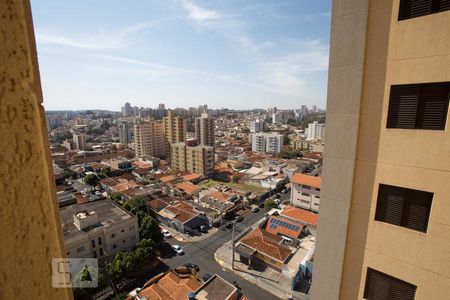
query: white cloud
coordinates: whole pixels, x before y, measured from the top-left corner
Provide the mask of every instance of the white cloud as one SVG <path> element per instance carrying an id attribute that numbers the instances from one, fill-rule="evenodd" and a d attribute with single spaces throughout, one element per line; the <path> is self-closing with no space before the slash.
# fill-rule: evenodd
<path id="1" fill-rule="evenodd" d="M 205 8 L 199 6 L 195 4 L 188 0 L 182 0 L 181 2 L 183 6 L 187 11 L 189 15 L 190 18 L 195 21 L 200 23 L 208 21 L 214 21 L 219 19 L 220 18 L 218 13 L 214 10 L 209 10 Z"/>
<path id="2" fill-rule="evenodd" d="M 133 25 L 124 27 L 109 31 L 102 30 L 98 30 L 98 32 L 90 33 L 76 37 L 69 37 L 65 34 L 50 32 L 42 30 L 37 30 L 36 35 L 37 43 L 41 45 L 50 44 L 78 48 L 102 50 L 109 49 L 116 49 L 130 47 L 133 35 L 155 25 L 155 22 L 144 22 Z"/>

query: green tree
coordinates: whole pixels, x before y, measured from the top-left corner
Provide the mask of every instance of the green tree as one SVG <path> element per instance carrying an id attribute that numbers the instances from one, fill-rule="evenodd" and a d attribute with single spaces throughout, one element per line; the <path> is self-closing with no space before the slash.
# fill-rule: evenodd
<path id="1" fill-rule="evenodd" d="M 122 200 L 122 195 L 120 193 L 116 192 L 115 192 L 113 193 L 112 193 L 110 197 L 112 201 L 116 202 L 120 202 L 118 201 Z"/>
<path id="2" fill-rule="evenodd" d="M 96 174 L 91 174 L 87 175 L 84 179 L 84 182 L 89 185 L 94 186 L 95 186 L 99 183 L 100 179 Z"/>
<path id="3" fill-rule="evenodd" d="M 143 239 L 150 239 L 154 242 L 158 242 L 162 240 L 163 236 L 161 232 L 158 224 L 156 220 L 150 216 L 146 216 L 142 219 L 141 224 L 139 230 L 140 238 Z"/>
<path id="4" fill-rule="evenodd" d="M 266 210 L 266 211 L 270 211 L 272 209 L 277 207 L 277 205 L 274 201 L 273 199 L 269 199 L 265 201 L 264 206 Z"/>
<path id="5" fill-rule="evenodd" d="M 128 202 L 131 207 L 131 208 L 135 208 L 138 210 L 142 211 L 147 212 L 147 201 L 144 197 L 138 196 L 139 197 L 135 197 L 129 200 Z"/>
<path id="6" fill-rule="evenodd" d="M 69 168 L 64 168 L 63 173 L 62 171 L 62 176 L 65 178 L 73 178 L 73 179 L 77 178 L 78 174 L 74 171 Z"/>

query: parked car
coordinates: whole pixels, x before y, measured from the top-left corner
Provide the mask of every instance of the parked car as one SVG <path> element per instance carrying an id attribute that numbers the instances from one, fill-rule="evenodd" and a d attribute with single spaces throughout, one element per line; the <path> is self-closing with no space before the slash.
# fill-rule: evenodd
<path id="1" fill-rule="evenodd" d="M 209 273 L 205 273 L 202 277 L 203 281 L 205 282 L 209 280 L 209 279 L 213 277 L 213 275 Z"/>
<path id="2" fill-rule="evenodd" d="M 237 215 L 235 218 L 236 223 L 237 222 L 240 222 L 244 219 L 241 215 Z"/>
<path id="3" fill-rule="evenodd" d="M 173 250 L 179 255 L 183 255 L 184 253 L 184 252 L 183 248 L 178 245 L 174 244 L 176 245 L 172 245 Z"/>
<path id="4" fill-rule="evenodd" d="M 197 272 L 201 271 L 200 270 L 199 266 L 195 264 L 191 263 L 187 263 L 183 264 L 183 267 L 190 268 L 188 269 L 193 269 Z"/>
<path id="5" fill-rule="evenodd" d="M 161 231 L 161 232 L 165 238 L 170 238 L 171 236 L 171 234 L 168 230 L 164 229 Z"/>
<path id="6" fill-rule="evenodd" d="M 251 211 L 255 213 L 259 211 L 259 207 L 255 205 L 253 207 L 252 205 Z"/>

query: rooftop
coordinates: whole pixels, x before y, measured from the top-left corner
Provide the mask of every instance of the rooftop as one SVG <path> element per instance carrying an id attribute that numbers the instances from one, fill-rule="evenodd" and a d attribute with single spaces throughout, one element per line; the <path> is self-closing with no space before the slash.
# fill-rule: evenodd
<path id="1" fill-rule="evenodd" d="M 271 215 L 267 223 L 266 227 L 266 231 L 273 234 L 279 235 L 283 235 L 293 239 L 297 239 L 300 235 L 304 226 L 304 224 L 296 220 L 281 216 L 277 215 Z"/>
<path id="2" fill-rule="evenodd" d="M 176 188 L 177 188 L 184 191 L 185 192 L 190 195 L 192 195 L 200 191 L 201 189 L 202 188 L 189 182 L 188 182 L 177 183 Z"/>
<path id="3" fill-rule="evenodd" d="M 317 226 L 318 222 L 318 214 L 299 208 L 292 206 L 289 205 L 285 207 L 281 213 L 282 216 L 285 216 L 290 218 L 295 219 L 304 223 L 312 225 Z"/>
<path id="4" fill-rule="evenodd" d="M 311 176 L 299 173 L 296 173 L 292 176 L 291 181 L 292 183 L 306 185 L 311 186 L 317 188 L 321 188 L 321 177 L 317 176 Z"/>
<path id="5" fill-rule="evenodd" d="M 101 200 L 82 204 L 77 204 L 65 207 L 60 209 L 60 217 L 62 225 L 64 237 L 66 241 L 70 239 L 87 235 L 91 231 L 96 230 L 103 227 L 107 227 L 112 225 L 121 223 L 123 221 L 135 217 L 108 200 Z M 74 225 L 74 215 L 87 211 L 94 211 L 98 218 L 99 222 L 95 225 L 81 231 Z"/>
<path id="6" fill-rule="evenodd" d="M 201 300 L 225 300 L 236 293 L 237 295 L 237 288 L 221 277 L 216 274 L 212 278 L 205 283 L 195 292 L 196 296 L 195 300 L 196 299 Z"/>
<path id="7" fill-rule="evenodd" d="M 253 249 L 267 256 L 284 263 L 288 259 L 291 254 L 291 249 L 279 244 L 284 238 L 268 232 L 258 227 L 252 231 L 244 237 L 242 238 L 241 243 L 248 247 Z"/>
<path id="8" fill-rule="evenodd" d="M 201 283 L 191 277 L 182 278 L 173 271 L 171 271 L 159 275 L 150 281 L 151 283 L 146 283 L 147 286 L 142 289 L 138 294 L 142 297 L 144 297 L 148 300 L 186 300 L 189 292 L 193 292 L 198 289 L 201 285 Z"/>

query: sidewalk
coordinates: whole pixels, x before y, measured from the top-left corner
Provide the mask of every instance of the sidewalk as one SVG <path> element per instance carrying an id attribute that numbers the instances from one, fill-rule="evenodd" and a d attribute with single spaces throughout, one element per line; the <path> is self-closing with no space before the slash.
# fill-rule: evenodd
<path id="1" fill-rule="evenodd" d="M 214 254 L 216 260 L 222 267 L 227 269 L 250 282 L 267 291 L 279 298 L 284 299 L 294 298 L 295 299 L 309 299 L 308 296 L 291 290 L 291 279 L 284 276 L 280 273 L 268 267 L 265 271 L 261 272 L 254 270 L 249 270 L 247 265 L 241 263 L 238 259 L 238 254 L 235 253 L 234 271 L 231 266 L 231 258 L 232 254 L 231 245 L 231 241 L 221 246 Z"/>
<path id="2" fill-rule="evenodd" d="M 184 243 L 193 242 L 197 242 L 208 238 L 215 234 L 218 230 L 218 228 L 210 228 L 206 234 L 202 234 L 199 236 L 192 236 L 188 237 L 188 236 L 182 233 L 175 230 L 174 229 L 163 224 L 160 224 L 160 227 L 169 231 L 174 239 L 175 239 L 180 242 L 186 242 Z"/>

